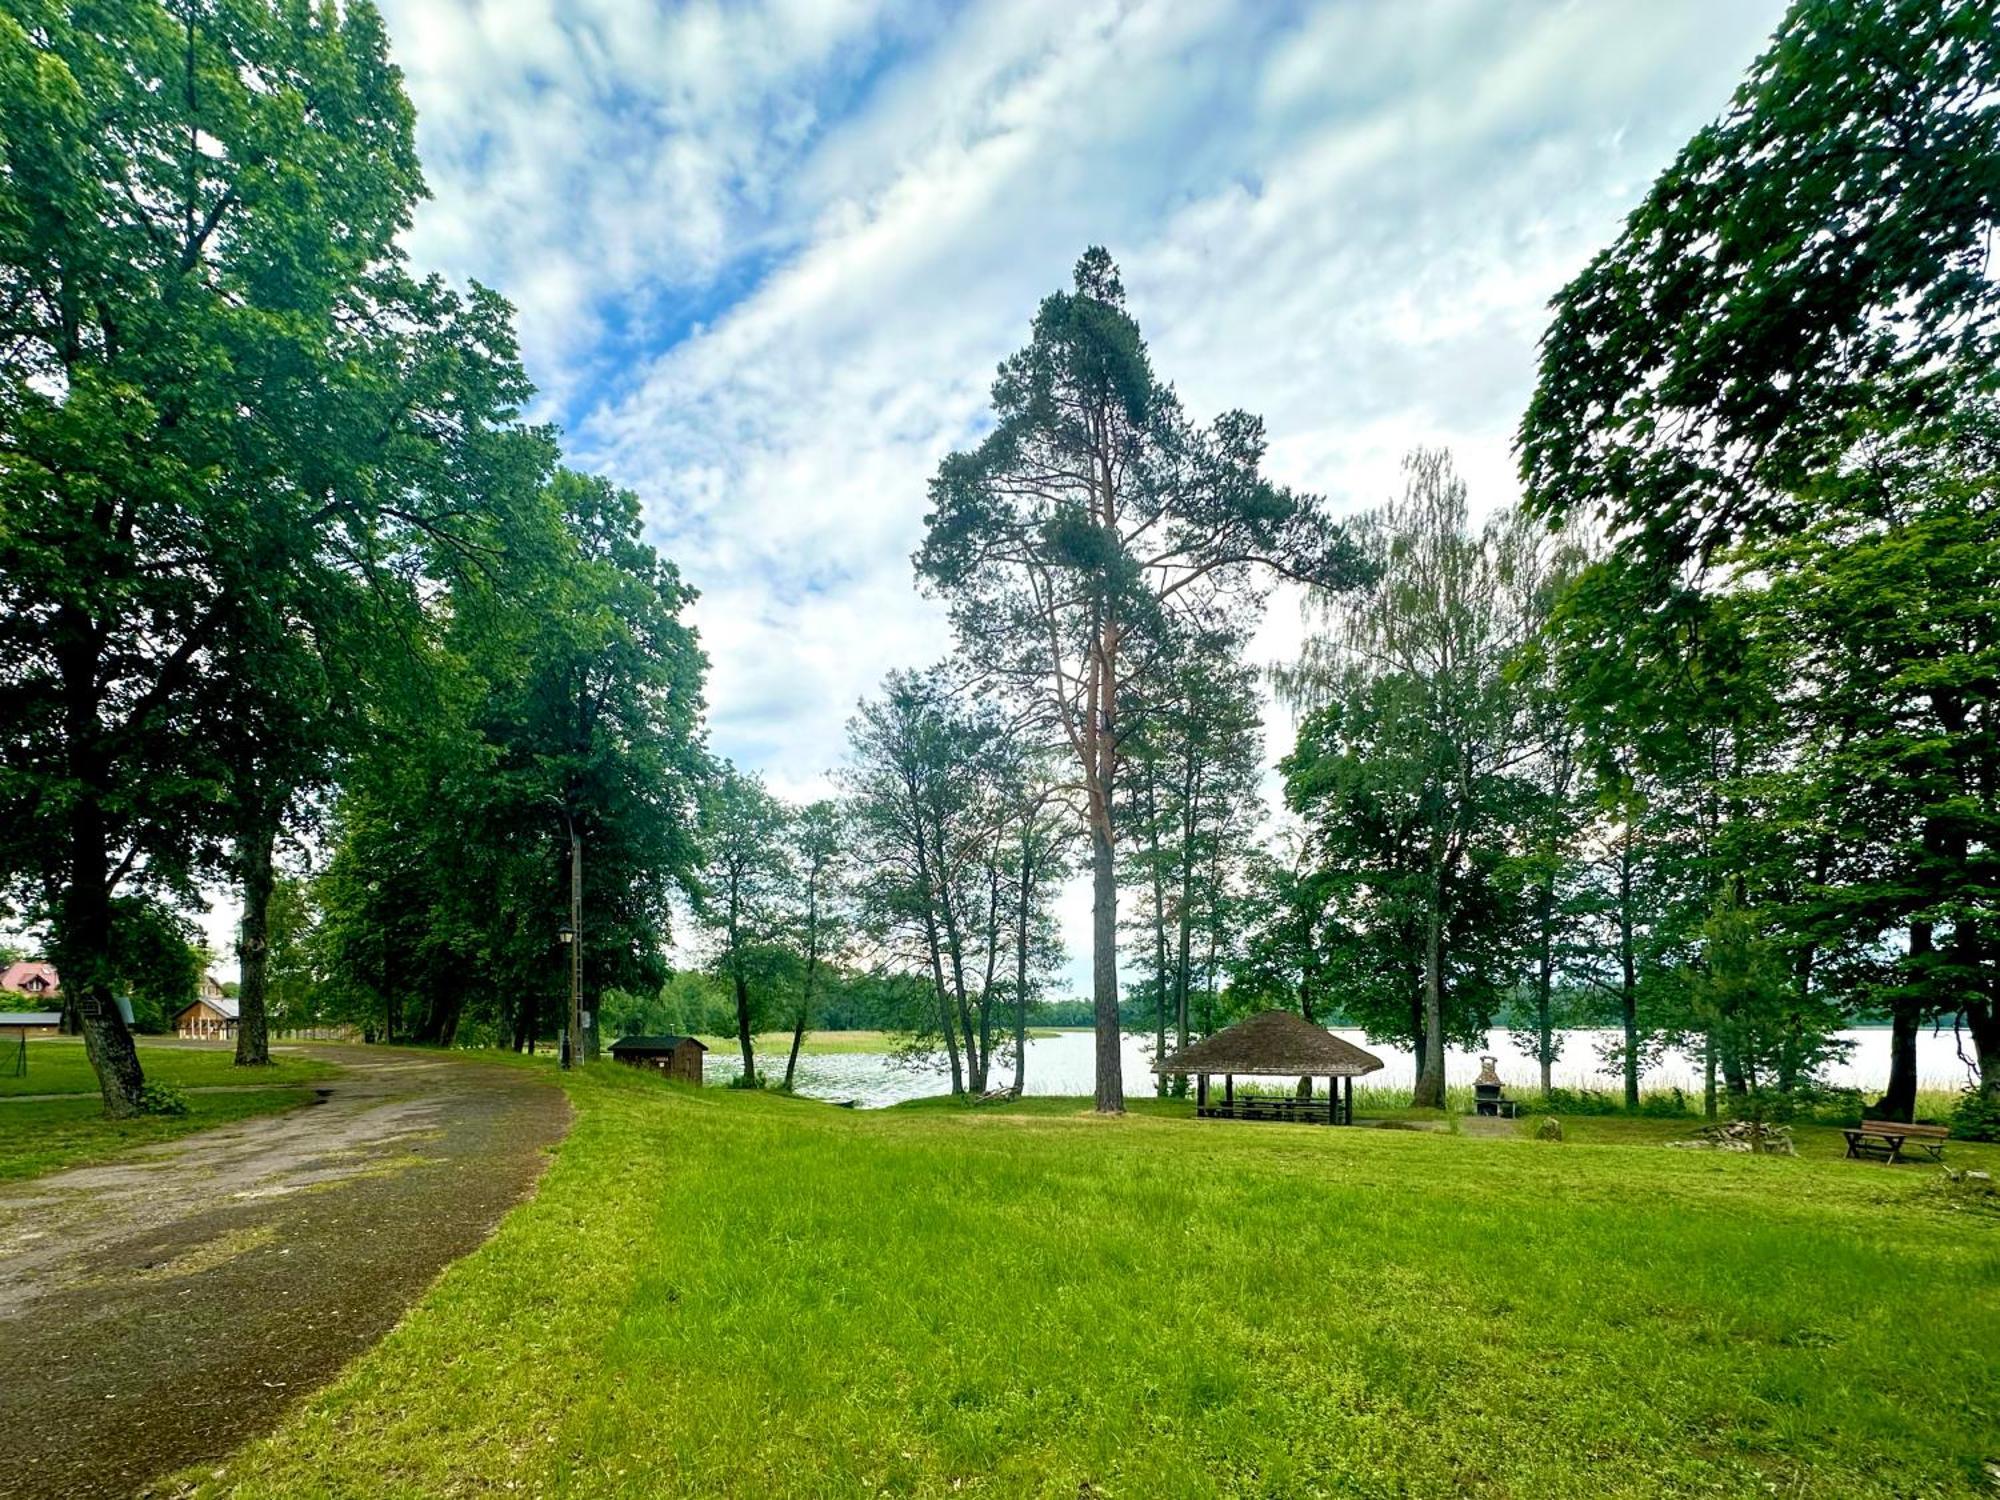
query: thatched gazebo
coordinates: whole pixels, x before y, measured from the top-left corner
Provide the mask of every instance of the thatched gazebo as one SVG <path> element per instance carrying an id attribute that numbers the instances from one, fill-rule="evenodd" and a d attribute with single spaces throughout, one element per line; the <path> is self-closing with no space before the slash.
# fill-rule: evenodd
<path id="1" fill-rule="evenodd" d="M 1340 1124 L 1352 1122 L 1353 1078 L 1382 1069 L 1382 1060 L 1288 1011 L 1270 1010 L 1246 1019 L 1155 1063 L 1155 1074 L 1197 1077 L 1197 1117 Z M 1307 1095 L 1235 1096 L 1235 1076 L 1290 1077 L 1307 1079 Z M 1225 1078 L 1222 1101 L 1211 1101 L 1208 1087 L 1211 1074 Z M 1312 1078 L 1328 1079 L 1327 1095 L 1323 1100 L 1310 1093 Z M 1344 1101 L 1340 1081 L 1346 1084 Z"/>

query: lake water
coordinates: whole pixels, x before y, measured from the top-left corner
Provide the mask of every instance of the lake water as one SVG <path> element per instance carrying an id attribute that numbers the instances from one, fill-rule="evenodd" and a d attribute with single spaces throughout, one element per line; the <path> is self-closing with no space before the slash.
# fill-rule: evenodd
<path id="1" fill-rule="evenodd" d="M 880 1107 L 910 1099 L 949 1092 L 950 1076 L 946 1063 L 909 1063 L 886 1053 L 801 1056 L 797 1091 L 815 1098 L 857 1101 L 866 1107 Z M 1066 1031 L 1028 1041 L 1025 1080 L 1026 1093 L 1039 1095 L 1089 1095 L 1094 1089 L 1094 1037 L 1089 1031 Z M 1603 1068 L 1597 1048 L 1618 1038 L 1614 1030 L 1575 1030 L 1564 1033 L 1565 1044 L 1552 1072 L 1558 1086 L 1614 1090 L 1623 1088 L 1619 1072 Z M 1853 1045 L 1847 1061 L 1826 1070 L 1830 1083 L 1879 1091 L 1887 1081 L 1890 1034 L 1886 1028 L 1842 1032 Z M 1968 1081 L 1968 1067 L 1958 1058 L 1953 1033 L 1924 1031 L 1918 1038 L 1919 1083 L 1928 1088 L 1957 1089 Z M 1361 1081 L 1365 1085 L 1409 1089 L 1414 1081 L 1414 1063 L 1408 1050 L 1371 1043 L 1358 1030 L 1333 1032 L 1383 1059 L 1385 1068 Z M 1697 1095 L 1702 1085 L 1701 1059 L 1669 1051 L 1659 1066 L 1643 1075 L 1642 1087 L 1651 1091 L 1677 1087 Z M 1498 1058 L 1500 1077 L 1518 1093 L 1538 1085 L 1537 1064 L 1514 1047 L 1507 1033 L 1494 1031 L 1487 1050 Z M 1124 1084 L 1128 1093 L 1151 1093 L 1152 1039 L 1127 1035 L 1122 1043 Z M 1447 1078 L 1454 1084 L 1468 1084 L 1478 1069 L 1478 1053 L 1451 1047 L 1447 1054 Z M 722 1082 L 740 1074 L 740 1060 L 718 1049 L 706 1059 L 711 1082 Z M 995 1087 L 1012 1085 L 1011 1060 L 989 1080 Z"/>

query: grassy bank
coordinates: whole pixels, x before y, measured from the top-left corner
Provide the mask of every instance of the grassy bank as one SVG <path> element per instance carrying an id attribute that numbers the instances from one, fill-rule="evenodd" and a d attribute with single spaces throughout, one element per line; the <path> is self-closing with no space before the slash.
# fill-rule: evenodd
<path id="1" fill-rule="evenodd" d="M 10 1071 L 0 1079 L 0 1181 L 21 1180 L 64 1168 L 105 1161 L 137 1147 L 162 1143 L 203 1129 L 301 1106 L 314 1097 L 302 1086 L 337 1071 L 321 1061 L 281 1052 L 271 1069 L 235 1069 L 231 1053 L 140 1040 L 140 1057 L 149 1082 L 169 1083 L 184 1089 L 227 1088 L 228 1092 L 189 1092 L 187 1115 L 114 1120 L 104 1118 L 97 1079 L 77 1038 L 48 1038 L 29 1041 L 29 1067 L 25 1076 L 11 1076 L 12 1049 L 0 1061 Z M 67 1096 L 48 1100 L 23 1096 L 47 1094 Z"/>
<path id="2" fill-rule="evenodd" d="M 275 1436 L 196 1478 L 208 1495 L 445 1495 L 510 1491 L 570 1495 L 1529 1496 L 1986 1496 L 2000 1384 L 2000 1221 L 1943 1197 L 1935 1170 L 1380 1130 L 1226 1125 L 1162 1117 L 1156 1108 L 1103 1122 L 1060 1100 L 1003 1109 L 846 1112 L 786 1098 L 682 1087 L 607 1067 L 569 1080 L 578 1121 L 538 1194 L 333 1387 L 308 1401 Z"/>

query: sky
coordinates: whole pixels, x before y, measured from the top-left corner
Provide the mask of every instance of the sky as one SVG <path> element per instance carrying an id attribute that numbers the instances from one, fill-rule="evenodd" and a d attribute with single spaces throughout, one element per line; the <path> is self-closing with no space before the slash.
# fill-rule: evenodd
<path id="1" fill-rule="evenodd" d="M 1778 0 L 1332 0 L 1314 4 L 1027 0 L 942 6 L 820 0 L 672 5 L 646 0 L 382 0 L 431 191 L 406 240 L 415 266 L 498 287 L 513 301 L 540 417 L 561 423 L 568 460 L 638 491 L 651 538 L 702 592 L 693 614 L 709 653 L 712 746 L 790 797 L 824 791 L 854 705 L 889 669 L 935 661 L 949 646 L 942 606 L 916 592 L 908 558 L 921 537 L 926 481 L 943 455 L 981 436 L 992 373 L 1089 244 L 1110 248 L 1159 370 L 1198 418 L 1239 406 L 1267 419 L 1272 474 L 1347 511 L 1376 505 L 1396 487 L 1399 456 L 1417 443 L 1451 447 L 1481 510 L 1515 498 L 1509 439 L 1529 393 L 1546 302 L 1604 244 L 1681 142 L 1719 111 L 1781 14 Z M 1253 650 L 1261 662 L 1285 658 L 1298 640 L 1297 608 L 1279 600 Z M 1087 895 L 1063 903 L 1075 958 L 1086 946 Z M 1290 748 L 1289 721 L 1266 727 L 1272 757 Z"/>

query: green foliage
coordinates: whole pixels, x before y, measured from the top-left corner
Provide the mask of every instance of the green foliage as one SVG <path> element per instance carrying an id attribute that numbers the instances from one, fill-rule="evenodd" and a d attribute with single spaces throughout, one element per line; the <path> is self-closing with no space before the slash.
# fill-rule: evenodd
<path id="1" fill-rule="evenodd" d="M 1996 1101 L 1991 1094 L 1976 1088 L 1967 1088 L 1960 1096 L 1951 1116 L 1951 1128 L 1954 1138 L 2000 1143 L 2000 1101 Z"/>
<path id="2" fill-rule="evenodd" d="M 663 981 L 673 895 L 695 888 L 698 795 L 709 773 L 701 726 L 704 656 L 684 614 L 694 594 L 644 541 L 637 498 L 594 479 L 559 470 L 498 538 L 505 552 L 456 577 L 435 638 L 413 637 L 414 666 L 382 700 L 380 732 L 349 764 L 333 817 L 335 854 L 312 890 L 318 917 L 310 938 L 322 1010 L 395 1037 L 448 1044 L 466 1023 L 521 1045 L 548 1032 L 567 1006 L 567 955 L 558 933 L 567 924 L 572 830 L 583 844 L 584 995 L 615 987 L 642 994 Z"/>
<path id="3" fill-rule="evenodd" d="M 185 1116 L 191 1111 L 187 1095 L 175 1085 L 154 1080 L 147 1083 L 142 1091 L 140 1103 L 140 1114 L 156 1116 Z"/>
<path id="4" fill-rule="evenodd" d="M 1991 7 L 1952 0 L 1797 0 L 1724 116 L 1692 138 L 1609 247 L 1559 296 L 1519 443 L 1530 509 L 1559 522 L 1608 521 L 1615 547 L 1579 588 L 1569 618 L 1569 678 L 1610 787 L 1639 791 L 1647 859 L 1668 864 L 1646 928 L 1660 967 L 1699 970 L 1719 902 L 1752 910 L 1798 996 L 1799 1019 L 1719 1039 L 1723 1072 L 1744 1105 L 1810 1062 L 1765 1050 L 1787 1028 L 1811 1045 L 1835 1007 L 1894 1016 L 1897 1053 L 1880 1109 L 1906 1115 L 1915 1097 L 1914 1033 L 1925 1019 L 1957 1013 L 1976 1043 L 1986 1093 L 2000 1097 L 2000 966 L 1992 937 L 1995 633 L 1997 423 L 1993 413 L 2000 298 L 1988 256 L 2000 205 L 2000 20 Z"/>
<path id="5" fill-rule="evenodd" d="M 1559 295 L 1542 347 L 1540 381 L 1521 428 L 1520 451 L 1531 505 L 1547 516 L 1580 519 L 1603 509 L 1653 563 L 1676 563 L 1746 530 L 1782 530 L 1796 514 L 1791 497 L 1845 451 L 1857 426 L 1924 424 L 1952 407 L 1963 381 L 1990 380 L 2000 349 L 2000 297 L 1987 266 L 2000 192 L 2000 122 L 1989 103 L 2000 69 L 2000 22 L 1990 6 L 1958 0 L 1796 0 L 1724 115 L 1692 137 L 1607 249 Z"/>
<path id="6" fill-rule="evenodd" d="M 1537 1107 L 1548 1114 L 1571 1116 L 1599 1116 L 1623 1113 L 1623 1105 L 1614 1095 L 1600 1090 L 1571 1089 L 1559 1086 L 1549 1088 Z"/>
<path id="7" fill-rule="evenodd" d="M 1281 682 L 1295 702 L 1311 710 L 1284 769 L 1288 804 L 1308 823 L 1310 875 L 1287 900 L 1311 952 L 1336 970 L 1331 990 L 1373 1036 L 1401 1041 L 1418 1054 L 1417 1103 L 1441 1102 L 1445 1043 L 1478 1041 L 1515 979 L 1526 864 L 1517 854 L 1541 809 L 1536 786 L 1521 770 L 1534 746 L 1528 696 L 1516 666 L 1535 643 L 1548 603 L 1535 535 L 1515 517 L 1500 517 L 1476 534 L 1469 527 L 1466 489 L 1443 452 L 1417 450 L 1406 461 L 1406 494 L 1360 527 L 1361 545 L 1380 577 L 1373 590 L 1322 608 L 1324 626 Z"/>

